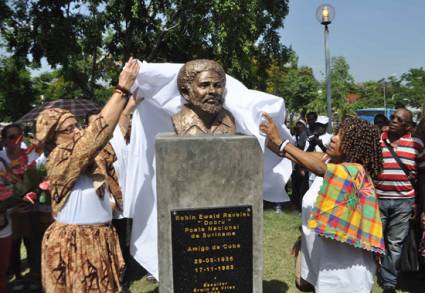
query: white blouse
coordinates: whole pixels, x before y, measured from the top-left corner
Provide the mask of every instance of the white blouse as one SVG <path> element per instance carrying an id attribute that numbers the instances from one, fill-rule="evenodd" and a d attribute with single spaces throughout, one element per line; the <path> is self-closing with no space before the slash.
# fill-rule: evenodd
<path id="1" fill-rule="evenodd" d="M 107 189 L 102 199 L 97 194 L 93 186 L 93 182 L 92 178 L 86 175 L 81 175 L 77 180 L 64 206 L 55 217 L 56 221 L 66 224 L 98 224 L 107 223 L 112 221 L 112 209 L 110 201 L 111 196 Z"/>
<path id="2" fill-rule="evenodd" d="M 302 204 L 302 233 L 301 256 L 301 277 L 314 286 L 316 293 L 370 293 L 374 282 L 373 278 L 376 268 L 372 253 L 360 248 L 356 248 L 347 244 L 319 236 L 312 230 L 307 227 L 307 221 L 309 220 L 312 209 L 316 201 L 321 186 L 324 178 L 317 176 L 310 188 L 303 197 Z"/>

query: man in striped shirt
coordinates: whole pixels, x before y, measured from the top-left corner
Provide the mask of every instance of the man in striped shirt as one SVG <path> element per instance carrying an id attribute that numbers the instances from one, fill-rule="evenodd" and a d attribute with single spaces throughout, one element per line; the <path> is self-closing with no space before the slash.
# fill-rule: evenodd
<path id="1" fill-rule="evenodd" d="M 400 260 L 400 256 L 403 244 L 408 234 L 409 220 L 416 212 L 415 204 L 416 192 L 413 184 L 418 180 L 418 186 L 422 191 L 422 179 L 425 169 L 425 154 L 423 142 L 418 138 L 412 137 L 411 131 L 412 113 L 406 109 L 402 108 L 396 111 L 391 117 L 391 121 L 388 130 L 383 131 L 381 137 L 381 144 L 383 156 L 383 170 L 375 182 L 376 192 L 379 202 L 387 252 L 382 261 L 381 276 L 384 292 L 396 292 L 395 288 L 397 284 L 398 266 Z M 401 166 L 395 156 L 390 152 L 391 148 L 404 166 Z"/>

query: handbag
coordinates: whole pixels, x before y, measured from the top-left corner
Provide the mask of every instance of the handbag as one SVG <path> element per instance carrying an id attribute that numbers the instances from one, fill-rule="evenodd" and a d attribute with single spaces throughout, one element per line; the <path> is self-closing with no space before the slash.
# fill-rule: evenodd
<path id="1" fill-rule="evenodd" d="M 402 272 L 415 272 L 419 271 L 420 264 L 418 250 L 418 241 L 419 243 L 418 232 L 419 228 L 415 218 L 409 221 L 409 229 L 408 234 L 404 242 L 400 257 L 399 270 Z"/>

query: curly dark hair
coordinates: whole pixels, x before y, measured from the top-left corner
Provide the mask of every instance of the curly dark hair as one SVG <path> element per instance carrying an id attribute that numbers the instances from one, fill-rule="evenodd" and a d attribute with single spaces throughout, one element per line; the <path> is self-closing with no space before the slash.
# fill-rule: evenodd
<path id="1" fill-rule="evenodd" d="M 2 139 L 6 139 L 7 137 L 7 136 L 9 129 L 11 129 L 15 128 L 19 130 L 21 132 L 23 131 L 21 126 L 20 124 L 12 123 L 14 124 L 10 124 L 4 127 L 1 131 L 1 135 Z"/>
<path id="2" fill-rule="evenodd" d="M 193 81 L 195 79 L 196 75 L 204 71 L 215 71 L 225 83 L 226 79 L 226 74 L 223 68 L 220 64 L 215 61 L 207 59 L 199 59 L 186 62 L 179 71 L 177 78 L 177 83 L 180 94 L 187 93 L 189 86 Z"/>
<path id="3" fill-rule="evenodd" d="M 371 125 L 367 122 L 356 117 L 347 117 L 339 126 L 336 130 L 336 133 L 339 133 L 341 137 L 341 150 L 345 157 L 345 162 L 352 162 L 361 164 L 366 170 L 372 178 L 376 178 L 382 171 L 383 167 L 383 161 L 382 150 L 380 144 L 380 132 L 378 128 Z"/>

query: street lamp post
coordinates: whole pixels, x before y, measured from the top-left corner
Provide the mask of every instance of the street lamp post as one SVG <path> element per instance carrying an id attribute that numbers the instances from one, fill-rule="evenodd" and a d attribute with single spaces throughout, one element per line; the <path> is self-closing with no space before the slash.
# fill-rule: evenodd
<path id="1" fill-rule="evenodd" d="M 387 109 L 386 94 L 386 82 L 385 80 L 383 86 L 383 90 L 384 106 L 384 112 L 386 116 L 387 114 Z"/>
<path id="2" fill-rule="evenodd" d="M 380 80 L 379 79 L 378 83 L 382 84 L 383 94 L 384 111 L 384 115 L 388 117 L 387 112 L 387 101 L 386 97 L 387 91 L 386 85 L 387 87 L 387 82 L 386 78 L 384 78 Z"/>
<path id="3" fill-rule="evenodd" d="M 335 16 L 335 11 L 334 7 L 328 4 L 322 4 L 317 8 L 316 13 L 316 17 L 319 22 L 324 26 L 324 35 L 325 57 L 325 64 L 326 86 L 327 108 L 327 113 L 329 120 L 328 128 L 328 132 L 331 133 L 332 131 L 332 104 L 331 89 L 330 66 L 329 38 L 329 31 L 328 26 L 333 20 Z"/>

